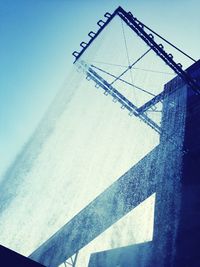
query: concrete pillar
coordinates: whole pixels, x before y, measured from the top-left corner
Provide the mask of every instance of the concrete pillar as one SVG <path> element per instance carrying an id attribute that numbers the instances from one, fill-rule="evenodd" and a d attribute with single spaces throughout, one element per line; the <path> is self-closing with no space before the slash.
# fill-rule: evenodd
<path id="1" fill-rule="evenodd" d="M 200 246 L 200 96 L 195 95 L 193 91 L 186 86 L 178 77 L 177 77 L 166 85 L 167 89 L 171 88 L 174 92 L 164 101 L 163 117 L 161 141 L 160 148 L 163 152 L 160 164 L 162 166 L 158 172 L 157 181 L 156 197 L 155 218 L 153 248 L 151 262 L 149 266 L 169 267 L 176 266 L 195 267 L 200 266 L 199 248 Z M 200 62 L 198 62 L 188 69 L 189 74 L 198 80 L 200 77 Z"/>

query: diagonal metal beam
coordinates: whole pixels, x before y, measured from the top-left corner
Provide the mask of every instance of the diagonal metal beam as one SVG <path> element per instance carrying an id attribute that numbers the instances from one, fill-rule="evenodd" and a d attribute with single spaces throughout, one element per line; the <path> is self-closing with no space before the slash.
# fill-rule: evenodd
<path id="1" fill-rule="evenodd" d="M 78 62 L 78 69 L 79 69 L 85 73 L 88 80 L 92 79 L 96 84 L 97 86 L 102 88 L 102 89 L 106 91 L 104 93 L 108 95 L 109 94 L 121 104 L 122 104 L 122 107 L 127 109 L 130 113 L 130 114 L 140 118 L 143 121 L 158 133 L 161 133 L 161 129 L 159 125 L 150 118 L 144 113 L 138 113 L 137 108 L 134 104 L 123 95 L 115 88 L 105 80 L 97 73 L 91 68 L 91 66 L 86 63 L 82 60 L 83 61 Z"/>
<path id="2" fill-rule="evenodd" d="M 130 86 L 143 92 L 154 97 L 156 95 L 154 94 L 153 94 L 150 92 L 136 85 L 125 80 L 121 78 L 119 78 L 113 74 L 107 71 L 103 70 L 103 69 L 98 67 L 94 65 L 91 65 L 91 67 L 100 71 L 110 76 L 111 77 L 116 78 L 114 79 L 118 78 L 118 80 Z"/>
<path id="3" fill-rule="evenodd" d="M 143 58 L 151 51 L 151 48 L 149 48 L 146 52 L 142 54 L 139 58 L 130 65 L 116 78 L 112 81 L 110 85 L 112 85 L 118 80 L 126 73 L 127 73 L 128 70 L 132 69 L 133 65 L 134 66 Z"/>
<path id="4" fill-rule="evenodd" d="M 85 246 L 109 227 L 129 212 L 147 198 L 155 192 L 156 164 L 159 148 L 158 146 L 115 182 L 80 212 L 49 239 L 31 254 L 29 257 L 30 258 L 49 267 L 56 267 L 62 263 L 78 251 Z"/>
<path id="5" fill-rule="evenodd" d="M 161 133 L 161 129 L 159 125 L 150 118 L 144 113 L 141 113 L 141 115 L 138 111 L 138 108 L 129 100 L 124 96 L 115 88 L 111 85 L 99 75 L 91 68 L 89 67 L 87 71 L 87 76 L 90 78 L 98 85 L 103 89 L 104 89 L 106 93 L 107 93 L 114 97 L 113 98 L 117 99 L 118 102 L 122 104 L 122 106 L 128 110 L 129 112 L 137 117 L 138 117 L 153 129 L 158 133 Z"/>

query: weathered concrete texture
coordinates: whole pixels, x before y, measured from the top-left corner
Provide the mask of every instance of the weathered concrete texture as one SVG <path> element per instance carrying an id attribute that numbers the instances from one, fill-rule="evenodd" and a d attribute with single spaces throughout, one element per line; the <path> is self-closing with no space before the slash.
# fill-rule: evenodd
<path id="1" fill-rule="evenodd" d="M 200 169 L 199 161 L 200 153 L 200 119 L 199 115 L 200 107 L 200 96 L 197 96 L 191 89 L 187 88 L 179 78 L 176 78 L 166 85 L 177 91 L 166 99 L 164 103 L 163 123 L 162 127 L 164 132 L 171 137 L 171 145 L 166 143 L 167 139 L 165 135 L 161 136 L 161 144 L 163 147 L 168 146 L 168 152 L 176 147 L 175 151 L 171 153 L 164 152 L 163 162 L 165 170 L 156 191 L 157 195 L 155 211 L 154 241 L 153 257 L 149 266 L 155 266 L 170 267 L 174 266 L 187 267 L 196 267 L 200 266 L 199 254 L 198 249 L 200 246 L 200 213 L 199 209 L 200 199 L 199 173 Z M 197 80 L 200 78 L 200 61 L 189 68 L 188 72 Z M 186 153 L 181 152 L 181 145 Z M 175 147 L 172 143 L 176 143 Z"/>
<path id="2" fill-rule="evenodd" d="M 176 243 L 176 257 L 174 266 L 181 267 L 196 267 L 200 266 L 200 256 L 199 252 L 200 244 L 200 96 L 196 96 L 192 91 L 188 91 L 187 106 L 187 113 L 185 129 L 185 136 L 184 145 L 188 152 L 183 158 L 182 184 L 181 199 L 180 221 L 179 225 L 177 238 Z M 199 81 L 200 79 L 200 61 L 191 68 L 192 75 L 195 79 Z"/>
<path id="3" fill-rule="evenodd" d="M 112 266 L 121 267 L 142 267 L 148 264 L 148 255 L 150 255 L 152 247 L 152 242 L 146 242 L 148 243 L 134 245 L 126 247 L 119 248 L 92 254 L 91 253 L 90 261 L 88 267 L 114 267 Z"/>
<path id="4" fill-rule="evenodd" d="M 173 266 L 174 259 L 176 251 L 176 238 L 179 221 L 180 206 L 181 200 L 181 185 L 183 145 L 184 136 L 185 120 L 186 96 L 186 87 L 182 87 L 164 100 L 162 128 L 163 132 L 161 138 L 160 148 L 162 152 L 160 160 L 160 165 L 157 169 L 156 201 L 155 206 L 154 231 L 152 257 L 148 266 L 160 266 L 165 267 Z"/>

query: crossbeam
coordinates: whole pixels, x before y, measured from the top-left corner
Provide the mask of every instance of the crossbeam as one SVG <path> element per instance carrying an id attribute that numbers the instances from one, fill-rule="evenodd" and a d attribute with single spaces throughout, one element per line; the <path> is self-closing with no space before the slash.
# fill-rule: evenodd
<path id="1" fill-rule="evenodd" d="M 174 61 L 172 55 L 167 53 L 164 49 L 163 45 L 155 42 L 153 34 L 151 32 L 150 34 L 145 31 L 145 29 L 152 30 L 149 28 L 134 17 L 131 12 L 126 12 L 123 8 L 119 6 L 112 14 L 106 12 L 105 17 L 107 18 L 106 22 L 101 20 L 97 23 L 100 27 L 97 33 L 92 32 L 92 36 L 89 32 L 89 36 L 92 37 L 88 43 L 82 42 L 81 44 L 82 50 L 79 52 L 75 51 L 73 54 L 75 58 L 74 63 L 82 56 L 85 51 L 92 43 L 103 30 L 112 20 L 115 16 L 119 16 L 127 25 L 130 28 L 157 54 L 173 71 L 186 82 L 186 83 L 196 94 L 200 94 L 200 88 L 198 84 L 187 72 L 183 70 L 181 64 Z M 161 98 L 166 95 L 162 93 Z M 173 46 L 174 47 L 171 43 L 167 42 Z M 159 35 L 154 32 L 154 34 Z M 176 49 L 179 51 L 181 49 Z"/>
<path id="2" fill-rule="evenodd" d="M 122 107 L 127 109 L 130 113 L 130 114 L 140 118 L 143 121 L 158 133 L 161 133 L 161 128 L 151 119 L 144 113 L 139 113 L 138 110 L 137 106 L 136 106 L 129 100 L 124 96 L 115 88 L 104 79 L 98 74 L 97 74 L 91 66 L 87 64 L 83 61 L 78 62 L 78 68 L 84 71 L 86 74 L 87 79 L 91 79 L 95 82 L 97 86 L 101 87 L 105 92 L 105 93 L 110 95 L 117 101 L 122 105 Z"/>

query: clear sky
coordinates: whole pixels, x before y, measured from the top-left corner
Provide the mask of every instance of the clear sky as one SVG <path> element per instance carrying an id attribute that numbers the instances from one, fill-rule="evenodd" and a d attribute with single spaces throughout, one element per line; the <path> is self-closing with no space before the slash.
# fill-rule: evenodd
<path id="1" fill-rule="evenodd" d="M 130 10 L 134 15 L 146 24 L 181 48 L 186 52 L 196 59 L 199 59 L 200 23 L 199 17 L 200 3 L 198 0 L 170 0 L 166 1 L 152 0 L 128 0 L 124 1 L 108 0 L 33 0 L 0 0 L 0 34 L 1 38 L 0 45 L 0 115 L 0 175 L 3 173 L 15 156 L 20 150 L 22 146 L 28 139 L 38 123 L 55 95 L 64 82 L 72 66 L 73 58 L 71 54 L 74 50 L 78 50 L 80 41 L 87 40 L 87 33 L 91 30 L 97 30 L 96 22 L 101 19 L 106 11 L 111 12 L 120 5 L 126 10 Z"/>

